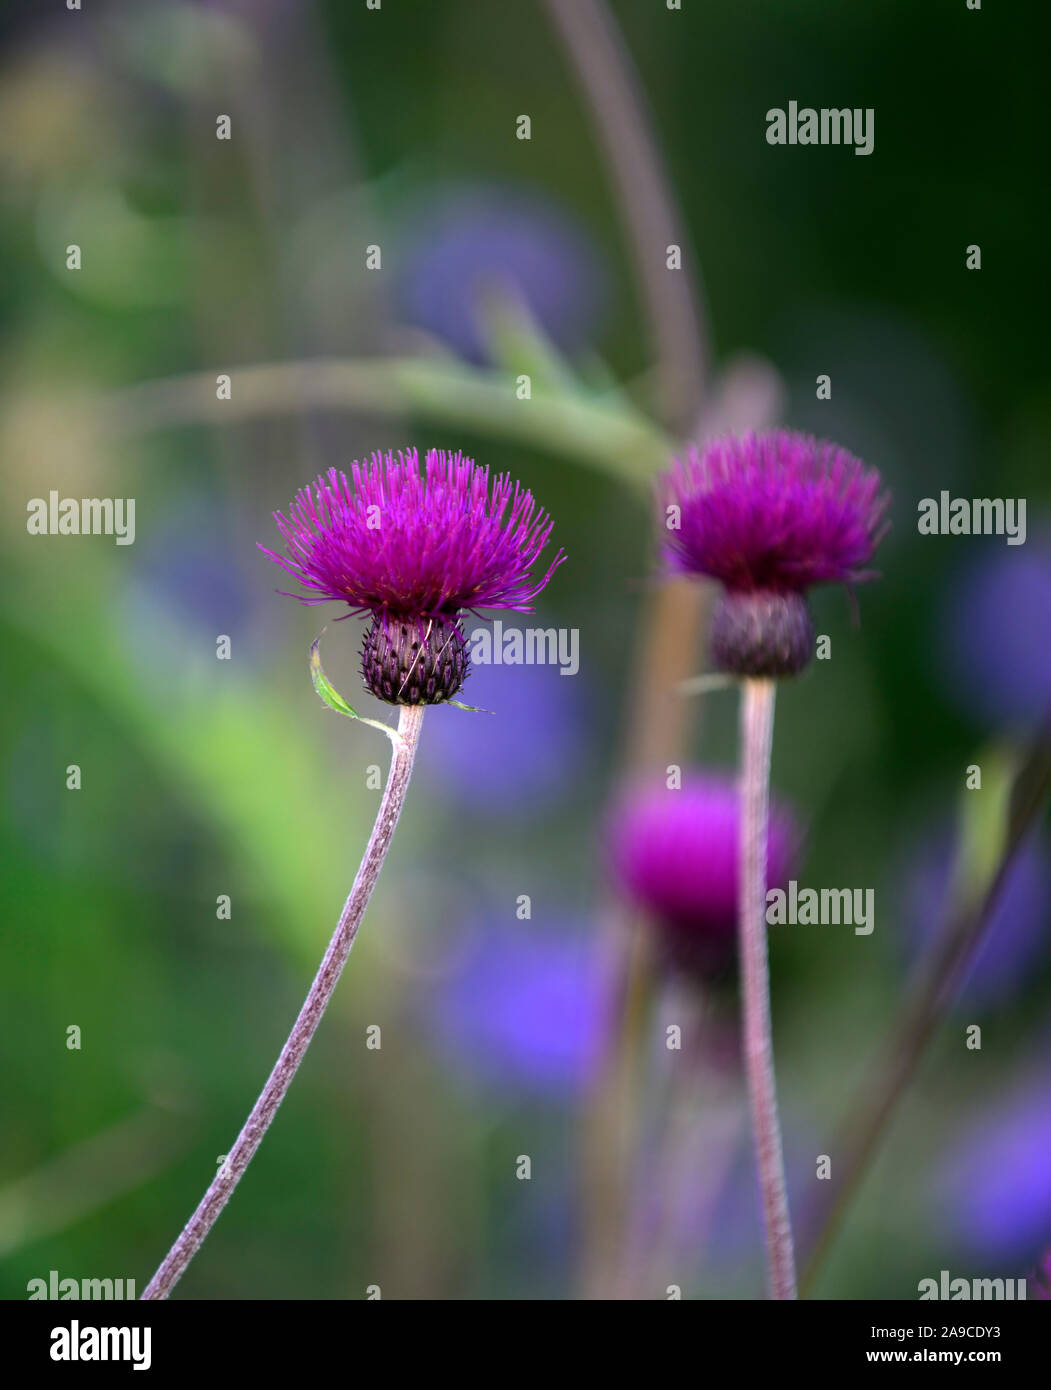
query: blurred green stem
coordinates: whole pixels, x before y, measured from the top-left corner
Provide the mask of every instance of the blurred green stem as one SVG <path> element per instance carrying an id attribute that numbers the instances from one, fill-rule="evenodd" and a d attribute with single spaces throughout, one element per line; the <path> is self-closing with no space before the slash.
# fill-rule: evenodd
<path id="1" fill-rule="evenodd" d="M 652 978 L 645 924 L 638 919 L 615 919 L 604 999 L 606 1012 L 597 1078 L 584 1115 L 583 1156 L 585 1214 L 588 1218 L 581 1276 L 585 1294 L 592 1298 L 616 1297 L 623 1254 L 621 1247 L 627 1233 L 627 1203 L 636 1137 L 637 1102 L 646 1037 L 652 1014 Z"/>
<path id="2" fill-rule="evenodd" d="M 8 1257 L 23 1246 L 49 1238 L 146 1183 L 174 1162 L 193 1137 L 197 1119 L 186 1114 L 182 1107 L 153 1105 L 87 1137 L 27 1175 L 0 1189 L 0 1256 Z"/>
<path id="3" fill-rule="evenodd" d="M 621 1263 L 620 1298 L 647 1299 L 667 1296 L 668 1281 L 681 1284 L 684 1270 L 694 1271 L 741 1138 L 741 1118 L 737 1081 L 715 1060 L 720 1022 L 709 998 L 692 988 L 676 997 L 665 984 L 666 1017 L 683 1017 L 680 1052 L 666 1051 L 660 1071 L 669 1070 L 668 1084 L 651 1102 L 655 1120 L 648 1154 L 641 1144 L 641 1161 L 636 1165 L 632 1220 Z M 651 1076 L 646 1095 L 651 1095 L 656 1077 Z"/>
<path id="4" fill-rule="evenodd" d="M 971 897 L 954 915 L 920 970 L 919 975 L 888 1032 L 883 1051 L 840 1128 L 838 1138 L 827 1151 L 841 1156 L 836 1163 L 837 1178 L 830 1182 L 807 1222 L 812 1235 L 802 1281 L 805 1292 L 813 1286 L 823 1259 L 834 1240 L 850 1202 L 865 1177 L 890 1122 L 958 988 L 985 937 L 1004 886 L 1021 845 L 1051 793 L 1051 717 L 1032 743 L 1011 788 L 1001 853 L 983 891 Z"/>
<path id="5" fill-rule="evenodd" d="M 180 1234 L 142 1295 L 143 1300 L 166 1299 L 208 1234 L 251 1161 L 288 1090 L 332 996 L 358 932 L 396 828 L 411 775 L 423 717 L 423 706 L 400 706 L 398 736 L 391 739 L 393 750 L 387 783 L 365 853 L 336 928 L 293 1029 L 261 1093 L 232 1148 L 187 1225 Z"/>
<path id="6" fill-rule="evenodd" d="M 581 86 L 585 109 L 604 150 L 621 222 L 629 242 L 642 305 L 658 365 L 661 417 L 680 435 L 687 434 L 703 411 L 708 362 L 702 300 L 689 258 L 685 232 L 643 87 L 619 29 L 604 0 L 543 0 Z M 668 270 L 668 250 L 677 245 L 684 257 L 680 270 Z"/>
<path id="7" fill-rule="evenodd" d="M 444 359 L 318 359 L 224 367 L 232 382 L 230 400 L 217 400 L 215 373 L 198 373 L 139 384 L 108 395 L 106 403 L 109 428 L 119 436 L 194 424 L 220 425 L 289 414 L 308 408 L 387 414 L 411 412 L 432 421 L 518 441 L 583 463 L 643 490 L 671 447 L 660 429 L 619 396 L 605 398 L 535 385 L 532 399 L 517 400 L 513 378 L 503 373 L 478 371 Z"/>

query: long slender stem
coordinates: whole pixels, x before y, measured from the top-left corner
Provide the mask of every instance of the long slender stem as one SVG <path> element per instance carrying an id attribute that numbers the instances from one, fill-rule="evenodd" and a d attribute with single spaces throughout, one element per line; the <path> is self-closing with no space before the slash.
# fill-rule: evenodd
<path id="1" fill-rule="evenodd" d="M 651 1096 L 655 1124 L 648 1156 L 644 1150 L 636 1167 L 632 1219 L 621 1260 L 620 1299 L 649 1299 L 657 1296 L 660 1289 L 681 1278 L 684 1268 L 696 1269 L 713 1214 L 742 1134 L 736 1086 L 711 1059 L 712 1025 L 707 999 L 670 996 L 667 1016 L 684 1018 L 682 1052 L 667 1054 L 670 1071 L 666 1085 Z"/>
<path id="2" fill-rule="evenodd" d="M 356 937 L 392 839 L 400 815 L 411 774 L 423 716 L 423 706 L 402 706 L 387 782 L 368 845 L 327 950 L 283 1050 L 232 1149 L 185 1227 L 141 1296 L 144 1301 L 166 1298 L 204 1241 L 252 1159 L 289 1088 L 331 998 Z"/>
<path id="3" fill-rule="evenodd" d="M 583 1117 L 584 1237 L 582 1245 L 581 1280 L 584 1297 L 604 1300 L 614 1296 L 626 1227 L 629 1176 L 635 1142 L 644 1041 L 651 1019 L 651 970 L 642 923 L 629 913 L 611 916 L 607 978 L 604 985 L 604 1008 L 597 1069 Z"/>
<path id="4" fill-rule="evenodd" d="M 787 1300 L 796 1298 L 795 1260 L 788 1207 L 773 1058 L 766 917 L 767 857 L 770 770 L 775 694 L 774 681 L 750 678 L 743 683 L 741 710 L 741 847 L 739 867 L 739 946 L 743 1004 L 743 1035 L 746 1072 L 766 1237 L 770 1294 L 774 1299 Z"/>

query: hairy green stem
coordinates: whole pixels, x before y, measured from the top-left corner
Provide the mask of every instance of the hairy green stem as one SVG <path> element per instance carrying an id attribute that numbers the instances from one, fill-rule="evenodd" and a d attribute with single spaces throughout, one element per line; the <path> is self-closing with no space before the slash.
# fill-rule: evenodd
<path id="1" fill-rule="evenodd" d="M 365 853 L 325 955 L 290 1034 L 261 1093 L 228 1155 L 183 1231 L 179 1235 L 143 1293 L 142 1300 L 166 1299 L 205 1239 L 251 1161 L 288 1090 L 330 1000 L 353 945 L 394 834 L 409 783 L 423 717 L 423 706 L 400 706 L 398 738 L 392 738 L 393 752 L 386 786 Z"/>
<path id="2" fill-rule="evenodd" d="M 776 685 L 771 679 L 748 679 L 743 682 L 741 709 L 741 822 L 738 901 L 740 971 L 742 998 L 743 1048 L 766 1239 L 770 1295 L 779 1301 L 796 1298 L 795 1259 L 787 1199 L 781 1134 L 776 1095 L 770 999 L 766 905 L 770 767 Z"/>

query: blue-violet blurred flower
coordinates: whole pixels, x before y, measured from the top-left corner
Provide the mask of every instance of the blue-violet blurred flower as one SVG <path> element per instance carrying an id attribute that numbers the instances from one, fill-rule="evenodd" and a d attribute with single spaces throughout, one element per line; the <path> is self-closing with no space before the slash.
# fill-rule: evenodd
<path id="1" fill-rule="evenodd" d="M 1047 715 L 1051 707 L 1051 550 L 1039 543 L 983 556 L 955 583 L 939 614 L 937 638 L 931 649 L 941 654 L 941 673 L 956 705 L 983 721 L 1029 723 Z"/>
<path id="2" fill-rule="evenodd" d="M 451 345 L 464 357 L 479 364 L 485 360 L 484 297 L 489 291 L 508 295 L 522 303 L 547 337 L 564 351 L 573 351 L 586 345 L 598 319 L 604 280 L 597 249 L 559 207 L 518 190 L 458 188 L 423 212 L 420 233 L 402 255 L 404 270 L 399 286 L 401 310 L 408 319 Z"/>
<path id="3" fill-rule="evenodd" d="M 554 1099 L 572 1094 L 586 1081 L 599 1036 L 602 996 L 591 943 L 577 926 L 537 929 L 529 923 L 502 924 L 485 917 L 473 923 L 467 933 L 464 954 L 446 980 L 428 991 L 429 1009 L 441 1042 L 476 1077 L 488 1083 L 525 1089 Z"/>
<path id="4" fill-rule="evenodd" d="M 1046 1075 L 1028 1080 L 1006 1099 L 994 1099 L 955 1145 L 953 1153 L 939 1173 L 937 1183 L 947 1225 L 972 1253 L 991 1259 L 1013 1260 L 1044 1246 L 1051 1226 L 1051 1082 Z"/>
<path id="5" fill-rule="evenodd" d="M 535 817 L 540 806 L 575 795 L 593 749 L 595 706 L 588 692 L 582 689 L 583 674 L 564 679 L 549 665 L 475 664 L 471 676 L 471 702 L 499 713 L 500 717 L 475 720 L 469 726 L 451 714 L 436 717 L 417 759 L 417 775 L 432 775 L 441 783 L 442 795 L 455 801 L 456 805 L 482 815 Z"/>
<path id="6" fill-rule="evenodd" d="M 960 989 L 960 1001 L 970 1007 L 991 1007 L 1011 998 L 1024 984 L 1042 958 L 1047 958 L 1051 936 L 1051 866 L 1046 839 L 1037 829 L 1020 846 L 993 908 L 983 941 Z M 916 952 L 927 945 L 939 932 L 950 895 L 952 849 L 949 834 L 921 846 L 903 872 L 904 918 L 909 931 L 906 945 Z"/>

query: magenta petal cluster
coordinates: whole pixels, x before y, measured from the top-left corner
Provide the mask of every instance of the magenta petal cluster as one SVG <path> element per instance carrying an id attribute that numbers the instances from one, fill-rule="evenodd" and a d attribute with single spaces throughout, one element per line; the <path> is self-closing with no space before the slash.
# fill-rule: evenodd
<path id="1" fill-rule="evenodd" d="M 416 449 L 372 456 L 352 465 L 350 478 L 334 469 L 298 493 L 286 516 L 276 512 L 275 519 L 287 545 L 284 557 L 259 547 L 300 582 L 307 593 L 292 595 L 308 605 L 343 600 L 354 611 L 382 618 L 447 619 L 461 611 L 491 608 L 527 611 L 565 557 L 559 550 L 540 579 L 529 574 L 549 541 L 552 523 L 527 491 L 505 474 L 490 479 L 489 471 L 459 453 L 428 450 L 422 471 Z"/>
<path id="2" fill-rule="evenodd" d="M 1030 1288 L 1029 1298 L 1040 1300 L 1051 1301 L 1051 1249 L 1048 1249 L 1040 1260 L 1037 1266 L 1028 1277 Z"/>
<path id="3" fill-rule="evenodd" d="M 680 788 L 668 788 L 664 782 L 637 787 L 623 795 L 609 822 L 607 852 L 611 874 L 622 892 L 653 919 L 675 964 L 705 971 L 723 968 L 733 960 L 737 917 L 740 798 L 737 787 L 730 779 L 702 773 L 687 774 Z M 798 835 L 793 818 L 780 806 L 771 806 L 768 845 L 768 887 L 781 887 L 787 882 L 796 854 Z"/>
<path id="4" fill-rule="evenodd" d="M 878 473 L 835 444 L 784 429 L 763 433 L 719 438 L 675 461 L 659 485 L 668 560 L 676 570 L 713 577 L 734 593 L 803 594 L 810 586 L 825 582 L 855 583 L 873 577 L 867 567 L 886 528 L 884 518 L 889 500 Z"/>

